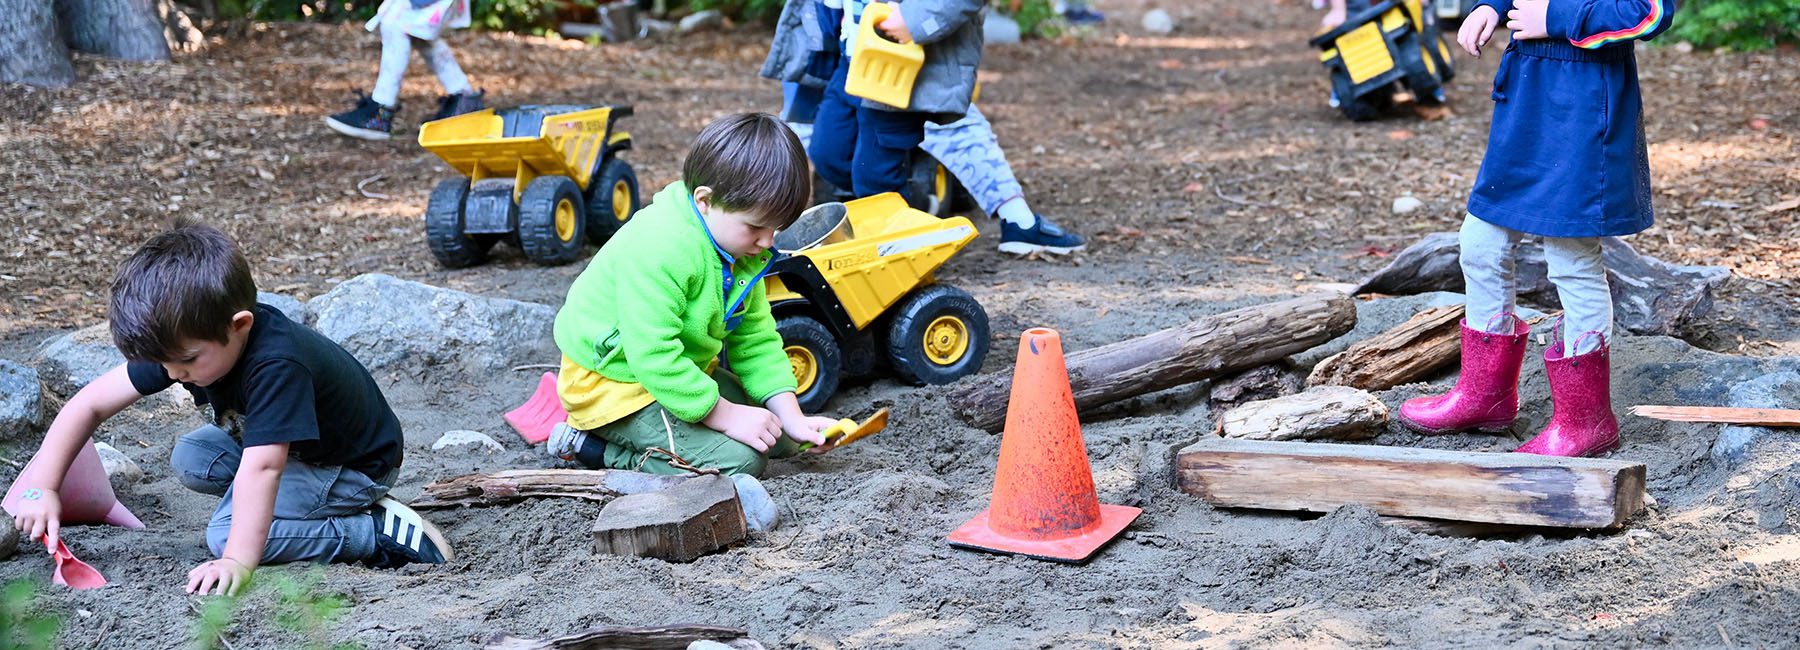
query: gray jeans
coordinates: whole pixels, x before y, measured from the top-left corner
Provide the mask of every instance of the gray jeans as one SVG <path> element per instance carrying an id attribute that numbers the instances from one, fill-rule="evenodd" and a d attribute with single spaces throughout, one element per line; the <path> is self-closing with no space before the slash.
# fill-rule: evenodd
<path id="1" fill-rule="evenodd" d="M 1580 355 L 1598 348 L 1602 341 L 1610 342 L 1613 334 L 1613 307 L 1599 238 L 1574 238 L 1542 237 L 1550 281 L 1555 285 L 1563 310 L 1563 355 Z M 1515 312 L 1517 287 L 1515 268 L 1517 247 L 1524 233 L 1490 224 L 1469 213 L 1460 231 L 1461 265 L 1466 282 L 1467 320 L 1470 327 L 1497 333 L 1510 332 L 1510 322 L 1497 316 Z M 1583 335 L 1589 332 L 1599 332 L 1600 338 Z"/>
<path id="2" fill-rule="evenodd" d="M 266 564 L 302 561 L 325 562 L 353 562 L 367 557 L 375 551 L 375 521 L 367 509 L 391 489 L 393 473 L 377 481 L 355 470 L 309 464 L 290 458 L 280 476 L 269 535 L 261 561 Z M 222 555 L 231 524 L 232 484 L 243 454 L 243 447 L 224 430 L 209 424 L 180 437 L 172 451 L 170 462 L 182 484 L 192 490 L 224 497 L 209 521 L 206 538 L 213 555 Z"/>

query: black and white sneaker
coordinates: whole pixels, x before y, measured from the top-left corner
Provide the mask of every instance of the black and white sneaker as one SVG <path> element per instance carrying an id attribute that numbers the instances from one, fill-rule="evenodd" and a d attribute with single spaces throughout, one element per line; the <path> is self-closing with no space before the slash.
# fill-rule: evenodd
<path id="1" fill-rule="evenodd" d="M 377 568 L 395 568 L 411 563 L 438 564 L 454 560 L 455 554 L 441 531 L 411 508 L 389 497 L 383 497 L 371 506 L 371 513 L 375 520 L 377 548 L 373 554 L 363 562 Z"/>
<path id="2" fill-rule="evenodd" d="M 325 117 L 325 123 L 332 129 L 348 136 L 371 140 L 386 140 L 391 138 L 394 117 L 399 105 L 391 107 L 382 105 L 370 97 L 359 92 L 357 104 L 350 110 Z"/>
<path id="3" fill-rule="evenodd" d="M 576 429 L 565 422 L 556 425 L 546 443 L 544 448 L 550 456 L 566 461 L 576 461 L 579 452 L 589 439 L 589 433 Z"/>

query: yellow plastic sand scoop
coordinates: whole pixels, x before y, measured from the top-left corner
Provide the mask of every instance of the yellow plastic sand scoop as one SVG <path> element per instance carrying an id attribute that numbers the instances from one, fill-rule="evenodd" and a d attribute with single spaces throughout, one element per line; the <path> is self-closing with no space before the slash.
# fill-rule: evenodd
<path id="1" fill-rule="evenodd" d="M 862 16 L 845 85 L 845 93 L 904 109 L 909 108 L 913 87 L 925 57 L 923 47 L 915 43 L 902 44 L 889 40 L 876 29 L 877 25 L 888 17 L 893 10 L 892 5 L 878 2 L 867 6 Z"/>

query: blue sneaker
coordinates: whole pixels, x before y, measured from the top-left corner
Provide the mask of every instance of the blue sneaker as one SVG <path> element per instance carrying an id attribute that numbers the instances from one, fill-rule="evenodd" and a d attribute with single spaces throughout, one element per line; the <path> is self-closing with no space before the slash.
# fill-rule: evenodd
<path id="1" fill-rule="evenodd" d="M 1001 242 L 998 247 L 1001 252 L 1016 255 L 1026 255 L 1037 252 L 1060 255 L 1085 249 L 1085 242 L 1080 236 L 1062 229 L 1042 215 L 1036 215 L 1036 223 L 1033 228 L 1023 229 L 1008 221 L 1001 220 Z"/>
<path id="2" fill-rule="evenodd" d="M 359 92 L 359 98 L 355 107 L 348 111 L 325 117 L 326 124 L 335 131 L 353 137 L 370 140 L 388 140 L 391 136 L 393 119 L 398 106 L 388 107 Z"/>
<path id="3" fill-rule="evenodd" d="M 1063 12 L 1063 16 L 1071 25 L 1096 24 L 1103 23 L 1105 19 L 1104 14 L 1087 7 L 1072 7 L 1067 9 Z"/>

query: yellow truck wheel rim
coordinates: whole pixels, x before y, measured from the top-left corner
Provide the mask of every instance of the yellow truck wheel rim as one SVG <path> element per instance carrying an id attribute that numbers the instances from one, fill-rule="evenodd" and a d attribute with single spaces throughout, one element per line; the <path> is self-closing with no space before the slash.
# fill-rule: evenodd
<path id="1" fill-rule="evenodd" d="M 948 173 L 945 167 L 937 164 L 934 176 L 934 188 L 933 193 L 941 203 L 946 203 L 950 200 L 949 191 L 949 182 Z"/>
<path id="2" fill-rule="evenodd" d="M 931 322 L 925 331 L 924 346 L 927 358 L 937 365 L 950 365 L 961 359 L 966 353 L 969 346 L 969 334 L 967 326 L 961 319 L 954 316 L 940 316 Z"/>
<path id="3" fill-rule="evenodd" d="M 819 365 L 816 357 L 811 350 L 803 346 L 789 345 L 785 349 L 793 373 L 797 382 L 797 394 L 803 394 L 811 390 L 817 380 L 819 372 Z"/>
<path id="4" fill-rule="evenodd" d="M 614 216 L 617 220 L 622 222 L 627 220 L 629 216 L 631 193 L 629 184 L 622 179 L 613 184 L 611 205 Z"/>
<path id="5" fill-rule="evenodd" d="M 554 222 L 556 233 L 559 239 L 565 242 L 571 241 L 574 237 L 576 226 L 576 213 L 573 201 L 566 198 L 558 201 L 555 208 L 555 218 Z"/>

